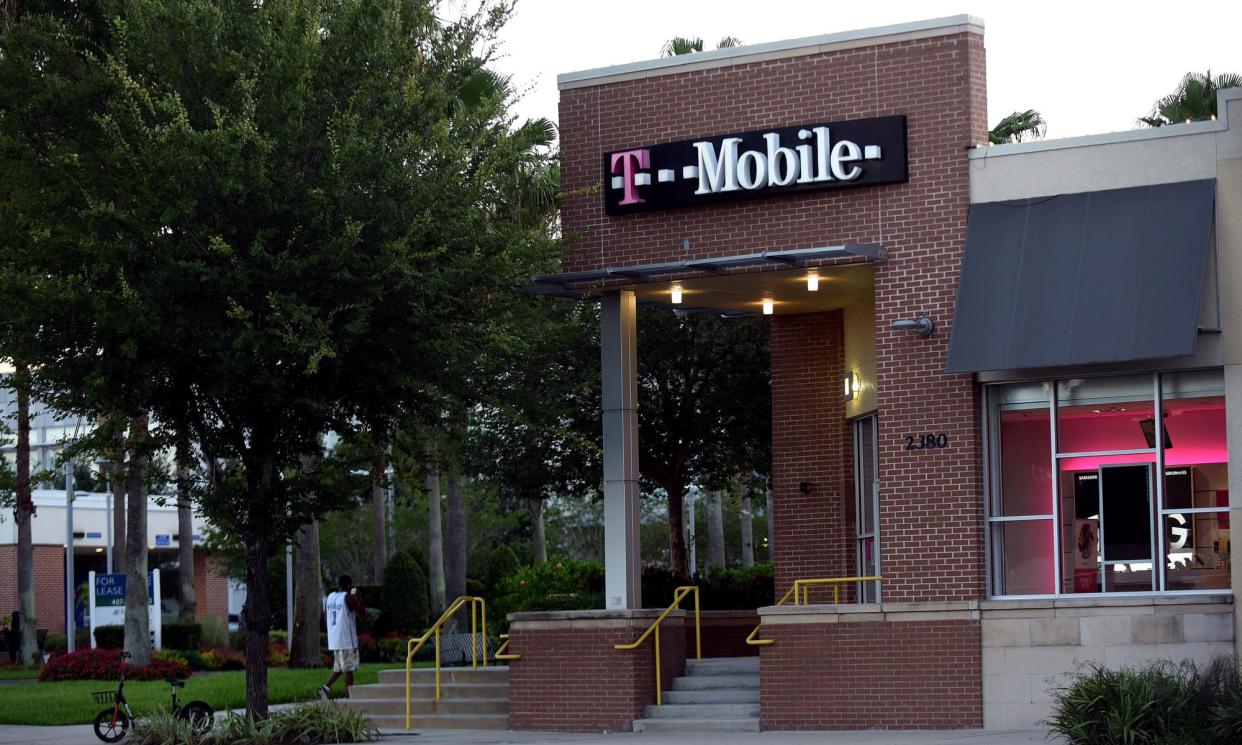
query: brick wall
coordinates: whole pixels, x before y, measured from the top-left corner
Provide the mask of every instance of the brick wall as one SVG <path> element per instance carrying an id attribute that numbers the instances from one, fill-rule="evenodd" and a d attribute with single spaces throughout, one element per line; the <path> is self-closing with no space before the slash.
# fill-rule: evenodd
<path id="1" fill-rule="evenodd" d="M 219 620 L 221 624 L 227 624 L 228 608 L 228 581 L 217 560 L 209 556 L 203 550 L 194 550 L 194 572 L 196 611 L 196 618 L 200 620 L 211 616 Z"/>
<path id="2" fill-rule="evenodd" d="M 521 655 L 521 659 L 510 662 L 509 685 L 510 726 L 515 730 L 591 732 L 628 732 L 647 705 L 656 703 L 653 639 L 632 651 L 615 650 L 614 645 L 630 643 L 637 639 L 660 611 L 650 612 L 637 618 L 589 618 L 589 613 L 600 617 L 611 612 L 589 612 L 550 614 L 558 620 L 520 621 L 521 617 L 541 616 L 545 614 L 514 614 L 510 631 L 510 652 Z M 663 623 L 661 637 L 663 689 L 670 687 L 673 678 L 685 671 L 686 639 L 681 616 L 672 615 Z"/>
<path id="3" fill-rule="evenodd" d="M 64 606 L 65 589 L 64 584 L 64 572 L 65 552 L 63 546 L 45 545 L 34 545 L 33 550 L 35 581 L 35 606 L 37 626 L 41 629 L 47 629 L 63 634 L 65 621 Z M 17 545 L 2 545 L 0 549 L 0 612 L 7 618 L 18 606 Z"/>
<path id="4" fill-rule="evenodd" d="M 983 595 L 982 474 L 977 390 L 970 376 L 943 374 L 969 207 L 967 147 L 986 140 L 986 84 L 982 35 L 959 33 L 570 89 L 561 92 L 562 176 L 566 194 L 562 214 L 566 234 L 576 240 L 566 271 L 858 242 L 881 242 L 889 258 L 874 265 L 877 406 L 880 468 L 880 552 L 886 601 L 966 600 Z M 628 147 L 772 127 L 898 114 L 907 116 L 909 181 L 903 184 L 813 192 L 727 204 L 609 217 L 599 196 L 602 152 Z M 778 592 L 795 576 L 828 576 L 854 573 L 852 545 L 842 539 L 852 521 L 848 435 L 838 389 L 841 377 L 840 319 L 831 313 L 819 318 L 773 318 L 774 461 Z M 892 321 L 929 310 L 938 330 L 928 339 L 890 329 Z M 906 435 L 947 434 L 948 448 L 914 453 L 904 450 Z M 800 481 L 812 482 L 810 496 L 796 492 Z M 798 410 L 813 401 L 817 411 L 806 417 Z"/>
<path id="5" fill-rule="evenodd" d="M 770 327 L 772 378 L 774 531 L 779 553 L 775 567 L 777 595 L 783 594 L 797 578 L 839 577 L 854 575 L 852 540 L 852 497 L 848 475 L 848 424 L 844 418 L 844 403 L 839 385 L 843 372 L 842 312 L 835 312 L 773 317 Z M 813 602 L 831 591 L 813 590 Z M 805 483 L 810 489 L 805 493 L 800 486 Z"/>
<path id="6" fill-rule="evenodd" d="M 764 625 L 764 637 L 777 640 L 761 652 L 761 707 L 765 730 L 907 729 L 976 728 L 982 726 L 980 625 L 978 620 L 931 620 L 816 623 Z"/>

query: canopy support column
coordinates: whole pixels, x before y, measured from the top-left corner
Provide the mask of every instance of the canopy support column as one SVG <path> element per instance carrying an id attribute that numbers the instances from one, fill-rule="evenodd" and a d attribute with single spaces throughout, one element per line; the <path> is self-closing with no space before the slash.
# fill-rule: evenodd
<path id="1" fill-rule="evenodd" d="M 624 290 L 603 297 L 601 305 L 601 372 L 603 423 L 603 454 L 605 521 L 605 592 L 607 609 L 632 609 L 641 607 L 640 576 L 640 538 L 636 334 L 636 297 L 634 291 Z"/>

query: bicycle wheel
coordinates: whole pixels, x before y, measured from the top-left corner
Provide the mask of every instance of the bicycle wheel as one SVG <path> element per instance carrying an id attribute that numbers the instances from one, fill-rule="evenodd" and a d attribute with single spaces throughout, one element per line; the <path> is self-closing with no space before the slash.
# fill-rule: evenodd
<path id="1" fill-rule="evenodd" d="M 94 731 L 97 738 L 106 743 L 114 743 L 119 741 L 127 734 L 130 724 L 129 718 L 124 710 L 110 708 L 99 712 L 94 722 Z"/>
<path id="2" fill-rule="evenodd" d="M 177 717 L 189 723 L 195 734 L 202 735 L 210 731 L 214 722 L 214 711 L 210 705 L 203 701 L 195 700 L 187 703 L 181 707 Z"/>

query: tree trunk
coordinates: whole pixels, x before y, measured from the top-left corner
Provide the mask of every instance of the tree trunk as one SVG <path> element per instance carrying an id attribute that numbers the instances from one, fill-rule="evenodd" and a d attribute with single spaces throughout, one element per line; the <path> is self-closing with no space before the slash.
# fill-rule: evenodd
<path id="1" fill-rule="evenodd" d="M 545 530 L 543 516 L 543 497 L 528 497 L 527 504 L 531 523 L 532 535 L 532 546 L 533 564 L 538 565 L 546 564 L 547 559 Z"/>
<path id="2" fill-rule="evenodd" d="M 426 487 L 428 503 L 428 556 L 430 595 L 432 615 L 437 618 L 446 609 L 446 589 L 443 556 L 443 539 L 441 513 L 440 477 L 438 470 L 431 468 L 426 475 Z"/>
<path id="3" fill-rule="evenodd" d="M 768 539 L 768 559 L 769 563 L 775 563 L 775 556 L 774 523 L 775 519 L 773 493 L 770 483 L 765 485 L 766 497 L 766 511 L 765 520 Z"/>
<path id="4" fill-rule="evenodd" d="M 721 491 L 715 490 L 708 493 L 707 509 L 708 547 L 706 561 L 706 568 L 724 567 L 726 560 L 725 554 L 722 497 Z"/>
<path id="5" fill-rule="evenodd" d="M 182 623 L 194 622 L 196 615 L 196 606 L 194 576 L 193 514 L 190 493 L 190 485 L 191 471 L 188 465 L 189 461 L 188 445 L 182 444 L 178 449 L 178 475 L 177 482 L 178 496 L 177 503 L 178 513 L 179 603 L 180 607 L 179 618 Z"/>
<path id="6" fill-rule="evenodd" d="M 270 511 L 267 501 L 273 498 L 272 487 L 275 477 L 274 457 L 270 452 L 264 456 L 261 464 L 250 463 L 246 465 L 250 493 L 243 539 L 246 543 L 246 570 L 247 598 L 243 610 L 245 625 L 246 706 L 248 715 L 256 719 L 265 719 L 268 713 L 267 649 L 271 624 L 270 587 L 268 581 L 268 563 L 271 558 L 273 541 L 267 526 L 256 521 Z"/>
<path id="7" fill-rule="evenodd" d="M 110 473 L 113 509 L 113 572 L 121 574 L 126 572 L 126 556 L 128 549 L 127 541 L 126 478 L 124 444 L 118 444 L 116 455 L 110 464 Z"/>
<path id="8" fill-rule="evenodd" d="M 290 667 L 312 668 L 321 666 L 319 630 L 323 598 L 322 574 L 320 566 L 319 531 L 317 520 L 302 526 L 297 535 L 294 551 L 295 593 L 293 637 L 290 641 Z"/>
<path id="9" fill-rule="evenodd" d="M 684 487 L 679 484 L 674 485 L 662 484 L 668 496 L 669 504 L 668 508 L 670 535 L 671 570 L 676 577 L 684 579 L 689 579 L 687 568 L 684 511 Z"/>
<path id="10" fill-rule="evenodd" d="M 447 515 L 444 546 L 444 568 L 446 588 L 446 601 L 467 594 L 466 579 L 467 537 L 467 519 L 465 506 L 461 494 L 461 475 L 450 471 L 446 491 L 446 503 Z"/>
<path id="11" fill-rule="evenodd" d="M 18 536 L 18 551 L 17 562 L 19 610 L 21 627 L 20 656 L 21 663 L 25 665 L 35 665 L 38 652 L 36 635 L 37 624 L 34 588 L 34 577 L 32 531 L 31 519 L 34 513 L 30 466 L 30 412 L 29 371 L 26 363 L 18 361 L 15 365 L 14 377 L 17 401 L 16 466 L 16 502 L 15 517 Z"/>
<path id="12" fill-rule="evenodd" d="M 747 484 L 740 484 L 742 490 L 740 499 L 741 535 L 742 545 L 741 558 L 743 567 L 750 567 L 754 566 L 753 533 L 752 502 Z"/>
<path id="13" fill-rule="evenodd" d="M 385 480 L 386 461 L 382 456 L 374 459 L 371 470 L 372 545 L 373 582 L 381 585 L 387 560 L 386 515 Z"/>
<path id="14" fill-rule="evenodd" d="M 124 633 L 124 648 L 131 656 L 128 664 L 144 666 L 151 663 L 151 648 L 149 614 L 150 597 L 148 593 L 147 492 L 144 477 L 146 462 L 147 416 L 143 414 L 134 418 L 130 426 L 129 464 L 126 489 L 128 501 L 126 558 L 127 576 Z"/>
<path id="15" fill-rule="evenodd" d="M 246 626 L 245 649 L 246 683 L 246 706 L 248 714 L 256 719 L 265 719 L 268 713 L 267 656 L 268 638 L 271 625 L 270 589 L 268 584 L 267 567 L 271 551 L 271 540 L 265 530 L 250 529 L 246 538 L 246 571 L 247 597 L 243 610 Z"/>

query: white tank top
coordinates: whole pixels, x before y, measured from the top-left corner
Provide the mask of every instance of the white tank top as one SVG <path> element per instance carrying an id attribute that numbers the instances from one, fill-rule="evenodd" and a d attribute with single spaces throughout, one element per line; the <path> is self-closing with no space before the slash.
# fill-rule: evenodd
<path id="1" fill-rule="evenodd" d="M 328 650 L 356 649 L 358 645 L 356 626 L 353 612 L 346 605 L 347 594 L 342 591 L 337 591 L 328 595 L 324 602 L 324 609 L 327 627 Z"/>

